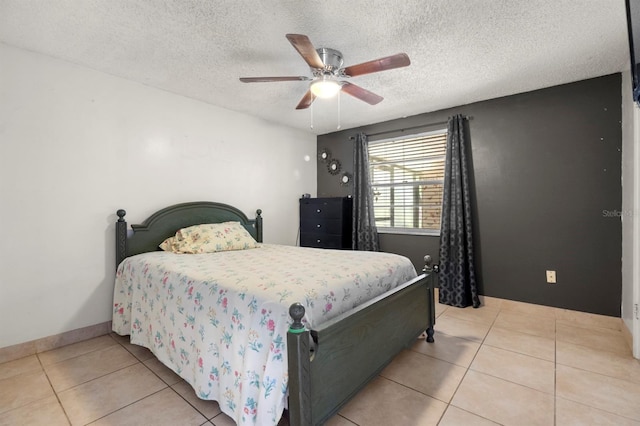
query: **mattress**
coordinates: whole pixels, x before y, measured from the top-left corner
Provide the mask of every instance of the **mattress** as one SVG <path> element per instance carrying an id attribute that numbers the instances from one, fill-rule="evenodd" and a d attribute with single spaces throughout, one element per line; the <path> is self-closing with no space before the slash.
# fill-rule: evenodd
<path id="1" fill-rule="evenodd" d="M 114 292 L 113 329 L 118 334 L 131 336 L 131 342 L 149 348 L 159 360 L 174 371 L 192 386 L 200 398 L 218 401 L 221 410 L 241 425 L 262 425 L 277 424 L 286 405 L 288 373 L 287 365 L 286 334 L 291 321 L 287 311 L 292 303 L 299 302 L 306 308 L 305 322 L 310 329 L 417 276 L 415 269 L 407 258 L 395 254 L 321 249 L 262 244 L 258 248 L 205 254 L 176 254 L 164 252 L 145 253 L 127 258 L 118 267 Z"/>

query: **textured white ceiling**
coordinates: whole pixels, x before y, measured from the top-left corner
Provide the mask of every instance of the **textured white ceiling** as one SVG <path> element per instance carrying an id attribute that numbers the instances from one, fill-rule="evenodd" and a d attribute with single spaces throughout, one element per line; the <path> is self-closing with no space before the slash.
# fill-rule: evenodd
<path id="1" fill-rule="evenodd" d="M 0 42 L 45 54 L 168 91 L 319 134 L 335 131 L 339 122 L 344 129 L 622 71 L 629 66 L 624 0 L 399 0 L 393 1 L 285 0 L 0 0 Z M 316 47 L 329 47 L 342 51 L 346 66 L 405 51 L 413 63 L 408 67 L 354 78 L 350 81 L 386 98 L 374 107 L 345 94 L 338 100 L 317 100 L 309 110 L 294 110 L 309 82 L 242 83 L 237 79 L 242 76 L 310 75 L 309 68 L 286 39 L 285 33 L 305 33 Z"/>

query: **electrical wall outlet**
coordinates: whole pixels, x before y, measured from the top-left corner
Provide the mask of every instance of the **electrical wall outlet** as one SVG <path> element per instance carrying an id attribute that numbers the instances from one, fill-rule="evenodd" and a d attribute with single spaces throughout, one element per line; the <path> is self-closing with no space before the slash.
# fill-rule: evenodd
<path id="1" fill-rule="evenodd" d="M 556 283 L 556 271 L 554 270 L 546 270 L 546 277 L 547 283 L 554 284 Z"/>

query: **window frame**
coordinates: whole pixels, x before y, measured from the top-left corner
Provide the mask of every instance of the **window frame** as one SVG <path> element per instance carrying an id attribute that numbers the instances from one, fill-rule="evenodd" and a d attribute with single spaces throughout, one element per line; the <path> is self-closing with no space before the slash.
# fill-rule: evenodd
<path id="1" fill-rule="evenodd" d="M 442 157 L 439 156 L 435 158 L 444 159 L 445 166 L 443 168 L 442 180 L 433 180 L 425 181 L 426 184 L 434 184 L 441 183 L 444 187 L 444 176 L 445 172 L 444 168 L 446 165 L 447 138 L 448 130 L 446 126 L 438 129 L 417 133 L 369 141 L 369 146 L 381 143 L 387 143 L 402 140 L 419 138 L 424 137 L 428 137 L 434 135 L 444 135 L 444 146 L 445 152 Z M 425 228 L 387 227 L 383 226 L 376 226 L 379 234 L 413 235 L 434 236 L 440 236 L 441 232 L 441 217 L 438 229 L 432 228 L 427 229 Z M 370 154 L 369 157 L 370 178 L 373 180 L 373 175 L 371 168 Z M 394 186 L 400 186 L 391 184 L 386 186 L 393 190 Z M 373 181 L 370 184 L 374 187 Z M 439 203 L 442 205 L 442 198 Z"/>

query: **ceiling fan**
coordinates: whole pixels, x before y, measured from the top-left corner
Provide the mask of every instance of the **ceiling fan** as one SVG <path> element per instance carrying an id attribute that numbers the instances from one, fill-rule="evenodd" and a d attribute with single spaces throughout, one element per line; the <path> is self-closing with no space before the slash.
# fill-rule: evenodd
<path id="1" fill-rule="evenodd" d="M 410 59 L 405 52 L 342 68 L 343 58 L 342 53 L 334 49 L 326 48 L 316 49 L 306 35 L 298 34 L 287 34 L 286 37 L 310 67 L 313 77 L 301 76 L 267 77 L 243 77 L 239 80 L 246 83 L 261 82 L 302 81 L 311 81 L 309 88 L 295 109 L 307 109 L 317 97 L 326 98 L 331 97 L 341 90 L 346 93 L 369 104 L 374 105 L 382 101 L 383 97 L 342 79 L 402 67 L 410 65 Z"/>

